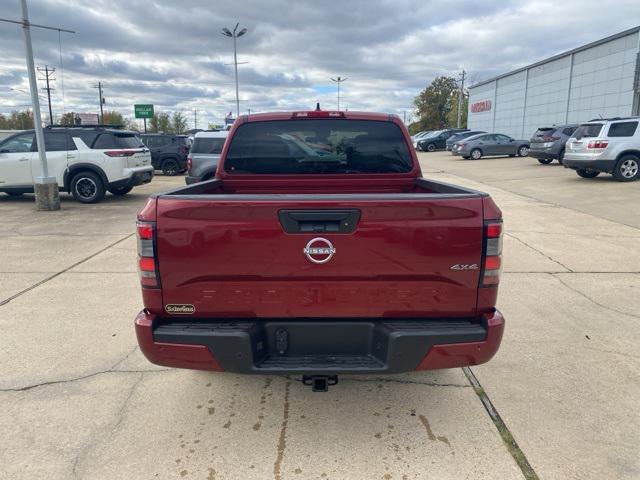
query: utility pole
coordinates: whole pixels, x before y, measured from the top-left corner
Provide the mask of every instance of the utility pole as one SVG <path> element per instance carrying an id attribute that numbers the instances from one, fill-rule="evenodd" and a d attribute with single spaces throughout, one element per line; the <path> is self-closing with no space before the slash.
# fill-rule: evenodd
<path id="1" fill-rule="evenodd" d="M 41 67 L 37 67 L 37 69 L 40 74 L 44 74 L 44 77 L 39 80 L 46 80 L 46 85 L 45 89 L 47 92 L 48 105 L 49 113 L 50 125 L 54 125 L 52 110 L 51 100 L 51 96 L 50 91 L 56 89 L 50 88 L 50 80 L 56 80 L 50 76 L 56 71 L 54 67 L 49 68 L 48 65 L 45 65 L 44 69 Z"/>
<path id="2" fill-rule="evenodd" d="M 194 108 L 194 129 L 197 129 L 197 108 Z"/>
<path id="3" fill-rule="evenodd" d="M 237 32 L 238 26 L 239 28 L 239 23 L 237 23 L 232 32 L 227 28 L 223 28 L 221 33 L 226 36 L 233 38 L 234 54 L 235 81 L 236 95 L 236 103 L 237 113 L 236 118 L 238 118 L 240 114 L 239 99 L 238 72 L 237 49 L 237 39 L 247 33 L 246 27 Z"/>
<path id="4" fill-rule="evenodd" d="M 460 87 L 458 96 L 458 100 L 457 123 L 457 128 L 461 128 L 461 122 L 462 106 L 464 95 L 464 85 L 466 73 L 463 69 L 460 75 L 461 75 Z"/>
<path id="5" fill-rule="evenodd" d="M 334 82 L 336 82 L 338 86 L 337 89 L 338 111 L 340 111 L 340 84 L 348 79 L 343 77 L 337 76 L 339 77 L 333 78 L 329 78 Z"/>
<path id="6" fill-rule="evenodd" d="M 104 121 L 103 106 L 105 102 L 102 92 L 102 83 L 99 81 L 97 86 L 93 88 L 98 88 L 99 93 L 100 111 L 100 124 L 104 124 Z"/>

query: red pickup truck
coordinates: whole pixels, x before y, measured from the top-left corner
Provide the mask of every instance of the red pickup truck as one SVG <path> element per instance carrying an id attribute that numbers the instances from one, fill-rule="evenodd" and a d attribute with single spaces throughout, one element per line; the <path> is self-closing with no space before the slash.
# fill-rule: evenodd
<path id="1" fill-rule="evenodd" d="M 140 279 L 145 307 L 134 321 L 140 349 L 152 363 L 166 366 L 243 373 L 297 373 L 316 390 L 325 390 L 342 373 L 377 374 L 477 365 L 492 359 L 501 341 L 505 321 L 495 307 L 501 267 L 502 231 L 501 212 L 487 194 L 423 178 L 408 132 L 398 117 L 385 114 L 319 111 L 246 115 L 236 121 L 225 144 L 215 179 L 152 196 L 139 214 L 137 226 Z"/>

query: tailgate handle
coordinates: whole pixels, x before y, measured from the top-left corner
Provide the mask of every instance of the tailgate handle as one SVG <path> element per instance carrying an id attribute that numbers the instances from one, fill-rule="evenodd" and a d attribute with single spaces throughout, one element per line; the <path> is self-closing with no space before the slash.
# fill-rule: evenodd
<path id="1" fill-rule="evenodd" d="M 352 233 L 356 228 L 361 214 L 360 210 L 354 209 L 346 210 L 280 210 L 278 214 L 281 225 L 286 233 Z"/>

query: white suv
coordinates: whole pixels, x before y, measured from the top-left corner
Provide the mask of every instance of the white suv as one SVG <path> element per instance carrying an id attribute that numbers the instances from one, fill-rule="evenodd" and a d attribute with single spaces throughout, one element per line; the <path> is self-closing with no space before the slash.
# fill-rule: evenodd
<path id="1" fill-rule="evenodd" d="M 134 132 L 102 127 L 46 127 L 44 131 L 45 143 L 49 174 L 56 178 L 61 191 L 69 192 L 81 203 L 96 203 L 102 200 L 107 190 L 114 195 L 125 195 L 135 186 L 151 182 L 153 175 L 153 168 L 149 151 Z M 0 142 L 0 191 L 15 196 L 34 191 L 33 183 L 36 178 L 42 175 L 34 132 L 30 130 L 13 135 Z"/>
<path id="2" fill-rule="evenodd" d="M 632 181 L 640 178 L 640 117 L 629 117 L 627 118 L 615 118 L 590 121 L 580 125 L 566 143 L 563 166 L 576 170 L 578 175 L 584 178 L 593 178 L 603 172 L 612 174 L 617 181 Z"/>

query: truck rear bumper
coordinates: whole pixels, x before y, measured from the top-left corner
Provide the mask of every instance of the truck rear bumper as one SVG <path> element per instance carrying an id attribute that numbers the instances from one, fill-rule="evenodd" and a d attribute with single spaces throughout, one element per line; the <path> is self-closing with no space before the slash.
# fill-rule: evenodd
<path id="1" fill-rule="evenodd" d="M 348 373 L 365 373 L 378 374 L 458 367 L 481 364 L 491 359 L 499 348 L 504 328 L 504 319 L 498 311 L 484 316 L 477 322 L 466 319 L 290 320 L 181 320 L 160 318 L 143 310 L 134 320 L 139 346 L 149 361 L 159 365 L 182 368 L 255 374 L 294 373 L 309 375 L 334 375 Z"/>

